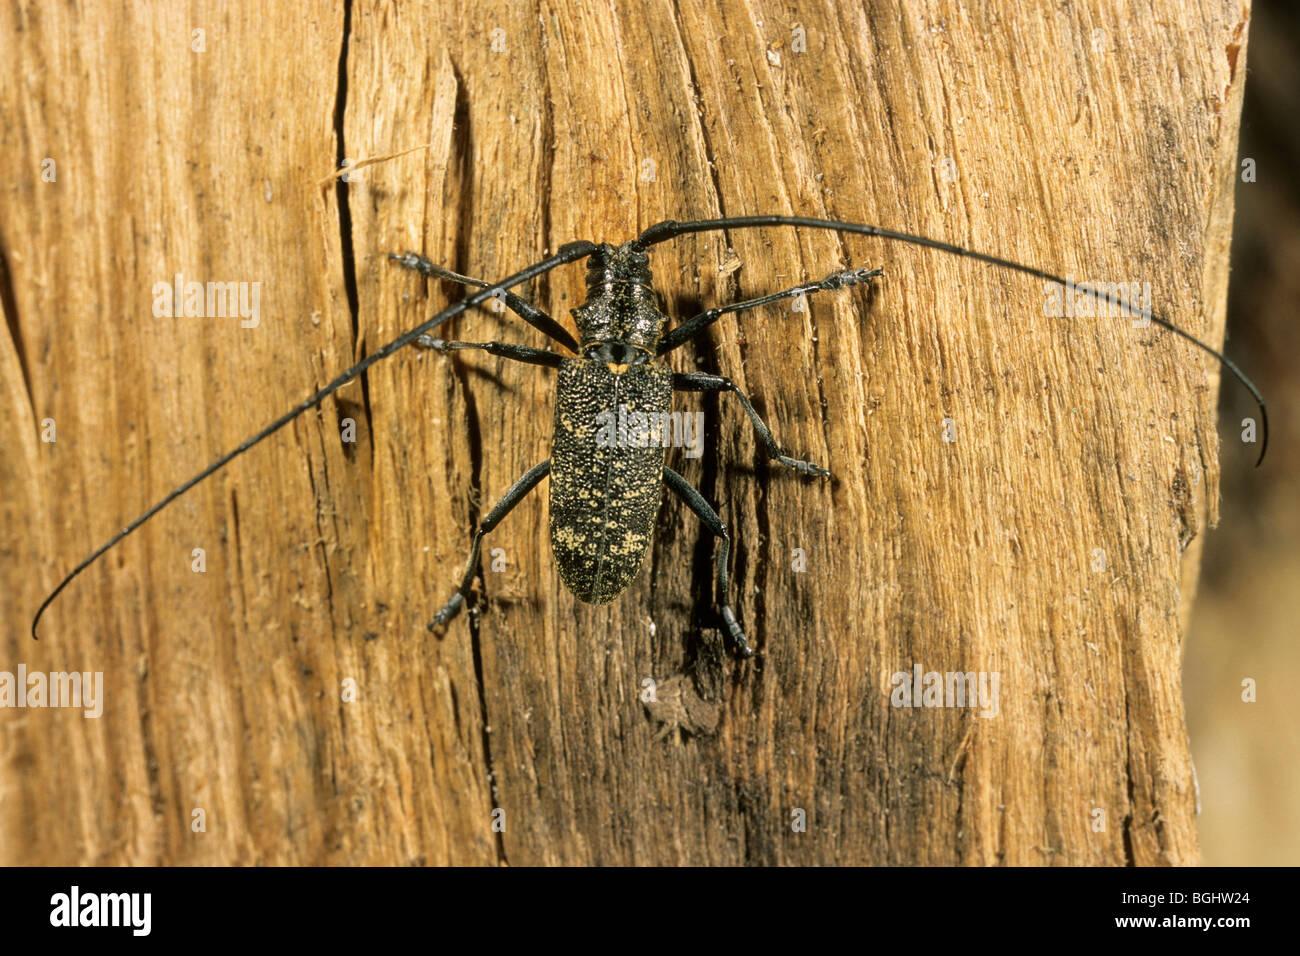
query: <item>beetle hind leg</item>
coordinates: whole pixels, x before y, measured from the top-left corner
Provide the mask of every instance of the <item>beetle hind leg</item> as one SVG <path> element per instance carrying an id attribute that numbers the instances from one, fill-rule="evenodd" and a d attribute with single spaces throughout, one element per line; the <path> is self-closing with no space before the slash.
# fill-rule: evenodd
<path id="1" fill-rule="evenodd" d="M 529 470 L 512 485 L 481 522 L 473 537 L 470 553 L 462 580 L 456 591 L 427 626 L 429 631 L 438 631 L 456 616 L 464 605 L 466 597 L 469 593 L 478 570 L 481 542 L 483 537 L 495 528 L 551 470 L 551 460 L 547 459 Z"/>

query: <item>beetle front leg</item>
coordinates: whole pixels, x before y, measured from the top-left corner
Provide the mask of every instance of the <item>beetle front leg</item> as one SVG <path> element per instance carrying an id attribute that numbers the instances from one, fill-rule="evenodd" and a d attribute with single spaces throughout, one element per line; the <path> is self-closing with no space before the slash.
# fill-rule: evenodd
<path id="1" fill-rule="evenodd" d="M 784 453 L 769 429 L 753 407 L 746 395 L 727 377 L 695 372 L 691 373 L 673 373 L 673 389 L 679 391 L 728 391 L 736 395 L 753 424 L 770 457 L 791 468 L 804 474 L 829 478 L 832 473 L 813 463 L 794 458 Z"/>
<path id="2" fill-rule="evenodd" d="M 422 335 L 416 339 L 416 344 L 443 354 L 457 350 L 482 350 L 494 355 L 517 361 L 531 364 L 557 368 L 565 362 L 566 358 L 558 353 L 521 345 L 493 341 L 480 343 L 442 340 L 428 335 Z"/>
<path id="3" fill-rule="evenodd" d="M 526 322 L 575 353 L 579 353 L 579 346 L 575 339 L 546 312 L 507 290 L 502 290 L 500 300 L 512 311 Z M 388 258 L 403 267 L 430 278 L 446 279 L 473 287 L 486 288 L 492 284 L 484 280 L 462 275 L 435 264 L 423 256 L 408 251 L 399 255 L 390 252 Z M 423 341 L 428 336 L 421 336 L 420 344 L 428 344 Z"/>
<path id="4" fill-rule="evenodd" d="M 729 532 L 715 511 L 695 489 L 680 474 L 665 465 L 663 472 L 664 482 L 702 521 L 705 525 L 721 542 L 717 560 L 717 601 L 733 653 L 740 658 L 748 658 L 754 655 L 727 599 L 729 581 L 727 568 L 731 541 Z"/>
<path id="5" fill-rule="evenodd" d="M 480 546 L 482 538 L 496 527 L 541 480 L 550 473 L 551 461 L 547 459 L 534 467 L 517 480 L 481 522 L 473 537 L 470 553 L 463 578 L 455 593 L 437 613 L 433 621 L 428 624 L 428 630 L 433 631 L 446 624 L 459 613 L 470 590 L 479 564 Z"/>

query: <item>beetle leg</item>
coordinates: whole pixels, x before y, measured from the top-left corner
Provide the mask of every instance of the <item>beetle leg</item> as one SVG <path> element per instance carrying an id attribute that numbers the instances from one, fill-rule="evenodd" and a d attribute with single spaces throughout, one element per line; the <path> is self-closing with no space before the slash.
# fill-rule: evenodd
<path id="1" fill-rule="evenodd" d="M 454 618 L 464 604 L 465 598 L 471 588 L 479 564 L 480 546 L 482 538 L 496 527 L 551 470 L 551 460 L 547 459 L 529 470 L 515 482 L 481 522 L 473 537 L 470 553 L 463 578 L 455 593 L 437 613 L 433 621 L 428 624 L 428 630 L 433 631 Z"/>
<path id="2" fill-rule="evenodd" d="M 547 313 L 508 290 L 503 290 L 499 298 L 512 311 L 526 322 L 575 353 L 579 353 L 579 345 L 567 331 Z M 485 288 L 491 284 L 486 281 L 462 275 L 436 265 L 423 256 L 408 251 L 400 255 L 390 253 L 388 258 L 403 267 L 417 272 L 427 277 L 446 279 L 466 285 Z"/>
<path id="3" fill-rule="evenodd" d="M 754 654 L 727 600 L 729 582 L 727 569 L 731 540 L 728 530 L 717 514 L 693 486 L 671 468 L 664 466 L 663 471 L 664 482 L 701 520 L 704 524 L 721 541 L 717 561 L 717 600 L 733 652 L 737 657 L 748 658 Z"/>
<path id="4" fill-rule="evenodd" d="M 882 270 L 859 268 L 835 273 L 819 281 L 803 284 L 778 292 L 732 304 L 708 309 L 674 328 L 662 338 L 656 352 L 662 355 L 693 339 L 724 315 L 775 302 L 814 294 L 821 291 L 830 291 L 849 287 L 883 274 Z"/>
<path id="5" fill-rule="evenodd" d="M 456 350 L 478 349 L 513 360 L 532 364 L 557 368 L 566 361 L 566 357 L 554 352 L 520 345 L 492 341 L 480 343 L 457 341 L 447 341 L 424 334 L 415 340 L 418 345 L 444 353 Z"/>
<path id="6" fill-rule="evenodd" d="M 729 378 L 705 373 L 673 373 L 673 389 L 679 391 L 728 391 L 736 395 L 753 424 L 770 457 L 804 474 L 830 478 L 830 472 L 813 463 L 793 458 L 785 454 L 766 425 L 753 407 L 746 395 Z"/>

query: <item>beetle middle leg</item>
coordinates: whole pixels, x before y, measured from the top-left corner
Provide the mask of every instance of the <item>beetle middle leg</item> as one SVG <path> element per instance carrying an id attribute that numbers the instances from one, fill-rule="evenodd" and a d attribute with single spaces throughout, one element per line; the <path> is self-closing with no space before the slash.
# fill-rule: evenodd
<path id="1" fill-rule="evenodd" d="M 729 581 L 727 568 L 729 557 L 731 540 L 728 530 L 714 510 L 693 486 L 681 475 L 665 465 L 663 469 L 663 481 L 701 520 L 712 533 L 720 539 L 716 573 L 717 589 L 716 599 L 724 622 L 732 651 L 738 657 L 752 657 L 754 652 L 749 646 L 745 636 L 728 602 Z"/>
<path id="2" fill-rule="evenodd" d="M 770 457 L 784 465 L 804 474 L 830 478 L 831 472 L 811 462 L 796 459 L 785 454 L 742 390 L 726 377 L 706 373 L 693 372 L 689 373 L 673 373 L 673 389 L 677 391 L 728 391 L 736 395 L 753 424 Z"/>
<path id="3" fill-rule="evenodd" d="M 473 537 L 470 553 L 463 578 L 455 593 L 439 611 L 428 625 L 428 630 L 432 631 L 454 618 L 463 605 L 477 572 L 482 538 L 496 527 L 551 470 L 551 460 L 547 459 L 529 470 L 514 483 L 481 522 Z"/>

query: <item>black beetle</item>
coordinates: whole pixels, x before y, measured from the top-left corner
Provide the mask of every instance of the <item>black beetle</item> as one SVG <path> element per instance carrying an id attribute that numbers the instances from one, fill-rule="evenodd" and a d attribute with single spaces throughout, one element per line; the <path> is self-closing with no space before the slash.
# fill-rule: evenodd
<path id="1" fill-rule="evenodd" d="M 500 342 L 467 343 L 421 337 L 420 343 L 441 351 L 475 348 L 513 359 L 559 369 L 551 457 L 526 472 L 490 511 L 475 532 L 462 583 L 430 625 L 431 630 L 447 622 L 461 609 L 477 571 L 481 541 L 545 476 L 550 475 L 550 539 L 561 578 L 576 598 L 599 605 L 617 598 L 634 580 L 651 542 L 664 484 L 674 492 L 721 542 L 717 560 L 718 603 L 733 649 L 742 656 L 753 654 L 727 600 L 730 535 L 715 511 L 683 477 L 664 463 L 665 424 L 673 391 L 729 391 L 737 395 L 772 457 L 802 473 L 830 477 L 827 470 L 784 454 L 746 396 L 728 378 L 700 373 L 677 373 L 655 360 L 691 339 L 723 314 L 783 299 L 851 286 L 879 274 L 879 270 L 850 270 L 757 299 L 707 311 L 664 336 L 668 318 L 658 307 L 646 250 L 635 241 L 618 247 L 603 242 L 589 253 L 585 302 L 573 310 L 579 341 L 516 297 L 505 297 L 505 304 L 576 354 L 576 358 Z M 425 275 L 485 286 L 485 282 L 449 272 L 410 252 L 390 258 Z M 647 423 L 636 433 L 607 427 L 613 416 Z"/>

